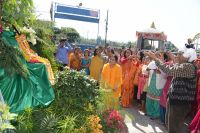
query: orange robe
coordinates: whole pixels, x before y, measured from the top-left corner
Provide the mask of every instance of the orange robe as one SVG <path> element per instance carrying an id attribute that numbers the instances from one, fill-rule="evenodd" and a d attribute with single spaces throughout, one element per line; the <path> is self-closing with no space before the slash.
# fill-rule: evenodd
<path id="1" fill-rule="evenodd" d="M 133 82 L 134 86 L 138 86 L 139 80 L 139 74 L 141 70 L 140 64 L 139 61 L 135 61 L 134 64 L 136 66 L 136 70 L 134 80 Z"/>
<path id="2" fill-rule="evenodd" d="M 135 75 L 137 69 L 136 65 L 133 64 L 134 62 L 130 60 L 126 62 L 127 63 L 122 64 L 122 78 L 123 76 L 122 92 L 121 103 L 123 107 L 130 107 L 131 104 L 133 100 L 133 88 L 134 84 L 133 83 Z"/>
<path id="3" fill-rule="evenodd" d="M 114 108 L 118 106 L 119 106 L 119 97 L 121 96 L 121 92 L 122 76 L 122 71 L 121 66 L 117 64 L 111 68 L 108 62 L 107 64 L 105 64 L 102 71 L 101 80 L 101 86 L 107 93 L 107 95 L 104 100 L 105 100 L 107 105 L 107 109 Z M 114 90 L 115 86 L 118 89 Z"/>
<path id="4" fill-rule="evenodd" d="M 73 54 L 71 54 L 70 59 L 70 68 L 74 69 L 75 70 L 79 71 L 81 67 L 81 58 L 77 56 L 76 56 Z"/>

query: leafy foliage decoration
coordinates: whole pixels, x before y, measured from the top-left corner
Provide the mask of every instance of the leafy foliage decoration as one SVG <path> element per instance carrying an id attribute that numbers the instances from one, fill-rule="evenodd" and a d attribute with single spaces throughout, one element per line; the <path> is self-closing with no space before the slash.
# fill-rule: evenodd
<path id="1" fill-rule="evenodd" d="M 57 103 L 57 109 L 62 109 L 64 105 L 71 110 L 84 111 L 89 108 L 90 105 L 96 107 L 99 96 L 100 95 L 99 88 L 96 81 L 91 79 L 87 76 L 82 73 L 72 70 L 65 69 L 67 70 L 60 72 L 56 75 L 56 82 L 57 82 L 54 87 L 55 87 L 56 95 L 56 101 L 59 101 L 59 103 Z"/>
<path id="2" fill-rule="evenodd" d="M 29 72 L 26 66 L 22 60 L 23 56 L 22 53 L 19 48 L 11 46 L 8 44 L 5 43 L 9 43 L 3 40 L 2 39 L 1 37 L 0 42 L 0 67 L 3 68 L 4 68 L 8 75 L 12 76 L 14 74 L 19 74 L 25 78 L 27 78 L 27 77 L 29 73 Z"/>
<path id="3" fill-rule="evenodd" d="M 46 58 L 50 61 L 52 68 L 53 72 L 55 73 L 58 69 L 60 67 L 56 60 L 55 59 L 54 54 L 56 51 L 56 46 L 54 44 L 53 38 L 54 34 L 53 27 L 54 27 L 54 23 L 50 21 L 36 20 L 33 25 L 33 29 L 35 30 L 36 34 L 36 36 L 37 44 L 31 47 L 33 50 L 37 52 L 39 56 Z"/>
<path id="4" fill-rule="evenodd" d="M 0 18 L 1 16 L 0 22 L 3 19 L 6 23 L 4 24 L 12 24 L 21 27 L 26 23 L 26 24 L 30 24 L 35 20 L 34 9 L 33 0 L 0 0 Z"/>
<path id="5" fill-rule="evenodd" d="M 9 130 L 14 131 L 12 130 L 16 128 L 14 126 L 10 124 L 10 120 L 14 120 L 15 119 L 17 115 L 9 112 L 9 106 L 5 104 L 0 101 L 0 132 L 5 132 Z"/>

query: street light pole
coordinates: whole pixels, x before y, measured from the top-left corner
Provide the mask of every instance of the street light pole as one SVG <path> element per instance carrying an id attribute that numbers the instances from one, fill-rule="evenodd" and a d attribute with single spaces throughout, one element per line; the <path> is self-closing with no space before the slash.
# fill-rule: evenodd
<path id="1" fill-rule="evenodd" d="M 107 11 L 106 23 L 105 34 L 105 47 L 107 44 L 107 37 L 108 25 L 108 9 Z"/>

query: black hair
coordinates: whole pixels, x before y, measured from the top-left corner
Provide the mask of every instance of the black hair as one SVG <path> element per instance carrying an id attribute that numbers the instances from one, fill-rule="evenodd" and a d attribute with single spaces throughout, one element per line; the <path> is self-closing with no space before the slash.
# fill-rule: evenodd
<path id="1" fill-rule="evenodd" d="M 121 48 L 120 56 L 125 56 L 123 55 L 125 54 L 122 55 L 123 52 L 124 54 L 124 49 L 123 51 Z"/>
<path id="2" fill-rule="evenodd" d="M 85 54 L 87 51 L 89 56 L 90 54 L 90 53 L 89 49 L 85 49 L 84 52 L 84 57 L 85 55 Z"/>
<path id="3" fill-rule="evenodd" d="M 124 57 L 127 58 L 126 56 L 126 52 L 129 51 L 131 52 L 131 56 L 132 54 L 132 50 L 130 49 L 126 49 L 124 52 Z"/>
<path id="4" fill-rule="evenodd" d="M 140 60 L 142 63 L 142 61 L 144 57 L 145 56 L 143 52 L 142 51 L 138 54 L 140 54 Z"/>
<path id="5" fill-rule="evenodd" d="M 118 56 L 116 55 L 114 55 L 115 61 L 118 62 Z"/>
<path id="6" fill-rule="evenodd" d="M 165 53 L 164 52 L 163 57 L 165 62 L 168 62 L 169 60 L 169 56 Z"/>
<path id="7" fill-rule="evenodd" d="M 114 54 L 114 49 L 111 49 L 111 53 Z"/>
<path id="8" fill-rule="evenodd" d="M 94 56 L 98 55 L 97 54 L 97 52 L 98 48 L 95 48 L 94 52 Z"/>

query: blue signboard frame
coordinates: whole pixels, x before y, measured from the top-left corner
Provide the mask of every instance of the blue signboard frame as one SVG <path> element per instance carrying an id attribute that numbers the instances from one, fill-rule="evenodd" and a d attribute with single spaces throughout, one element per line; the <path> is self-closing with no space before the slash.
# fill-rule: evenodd
<path id="1" fill-rule="evenodd" d="M 55 18 L 65 19 L 69 19 L 74 20 L 88 22 L 95 23 L 99 23 L 100 17 L 100 11 L 95 9 L 83 8 L 84 7 L 74 6 L 66 5 L 57 3 L 53 3 L 55 4 L 52 4 L 51 11 L 52 20 L 55 20 Z"/>
<path id="2" fill-rule="evenodd" d="M 50 8 L 51 20 L 54 21 L 55 21 L 56 18 L 63 19 L 67 19 L 80 21 L 94 23 L 98 23 L 98 27 L 97 40 L 99 36 L 99 28 L 100 14 L 100 10 L 93 9 L 80 7 L 81 6 L 74 6 L 57 3 L 53 3 L 52 1 L 51 10 Z M 98 45 L 98 40 L 97 43 Z"/>

